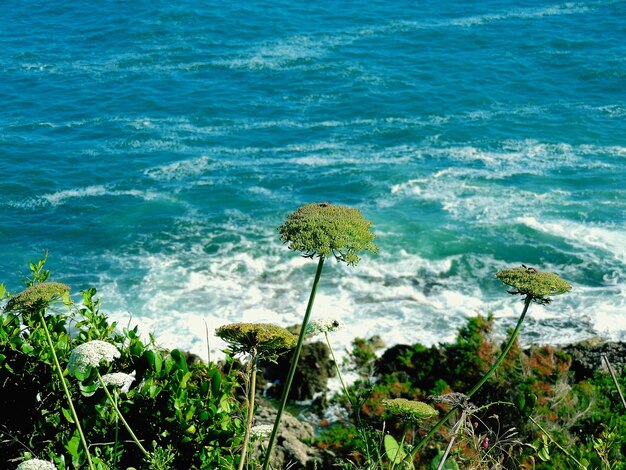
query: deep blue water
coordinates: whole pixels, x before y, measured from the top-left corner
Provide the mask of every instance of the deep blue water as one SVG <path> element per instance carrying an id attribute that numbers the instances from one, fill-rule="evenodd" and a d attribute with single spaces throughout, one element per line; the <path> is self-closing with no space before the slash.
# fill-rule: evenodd
<path id="1" fill-rule="evenodd" d="M 288 251 L 278 240 L 276 226 L 299 204 L 322 200 L 357 207 L 374 223 L 380 255 L 366 256 L 356 268 L 327 264 L 314 316 L 335 316 L 350 325 L 336 341 L 346 346 L 351 336 L 381 334 L 389 344 L 401 341 L 437 342 L 449 339 L 468 316 L 494 311 L 500 332 L 511 326 L 520 306 L 493 277 L 496 270 L 523 263 L 559 273 L 575 286 L 571 294 L 532 310 L 521 340 L 563 342 L 595 335 L 626 339 L 626 1 L 435 2 L 381 1 L 364 2 L 212 2 L 112 1 L 94 5 L 74 0 L 54 2 L 4 0 L 0 7 L 0 278 L 12 292 L 20 289 L 20 275 L 47 250 L 55 279 L 72 284 L 75 292 L 93 285 L 103 294 L 104 309 L 124 324 L 130 317 L 166 345 L 204 351 L 205 332 L 230 321 L 271 321 L 286 325 L 300 321 L 316 264 Z"/>

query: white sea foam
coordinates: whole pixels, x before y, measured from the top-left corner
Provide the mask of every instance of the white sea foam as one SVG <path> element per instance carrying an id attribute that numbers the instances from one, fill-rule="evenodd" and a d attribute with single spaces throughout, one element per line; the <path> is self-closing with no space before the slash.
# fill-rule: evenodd
<path id="1" fill-rule="evenodd" d="M 26 208 L 32 208 L 49 205 L 55 207 L 66 203 L 71 200 L 99 197 L 111 197 L 124 196 L 140 198 L 146 200 L 152 200 L 161 197 L 156 192 L 132 189 L 126 190 L 115 189 L 113 186 L 103 185 L 95 185 L 82 188 L 69 189 L 41 195 L 41 196 L 20 201 L 15 201 L 10 203 L 13 207 Z"/>
<path id="2" fill-rule="evenodd" d="M 566 239 L 567 241 L 575 246 L 583 248 L 593 247 L 602 250 L 608 255 L 613 257 L 620 262 L 626 264 L 626 227 L 614 227 L 610 228 L 588 224 L 584 224 L 571 221 L 562 220 L 540 221 L 535 216 L 517 217 L 517 221 L 535 230 Z"/>
<path id="3" fill-rule="evenodd" d="M 197 176 L 206 172 L 211 166 L 213 162 L 206 156 L 201 156 L 201 157 L 185 160 L 176 161 L 172 163 L 165 165 L 147 169 L 144 172 L 145 175 L 156 180 L 165 180 L 167 181 L 184 179 Z"/>

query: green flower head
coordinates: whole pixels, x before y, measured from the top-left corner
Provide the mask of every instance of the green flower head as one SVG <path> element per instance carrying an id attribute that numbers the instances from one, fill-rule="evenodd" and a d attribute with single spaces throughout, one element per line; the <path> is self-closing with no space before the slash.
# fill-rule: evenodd
<path id="1" fill-rule="evenodd" d="M 384 399 L 382 403 L 385 409 L 389 414 L 402 417 L 409 420 L 420 421 L 435 417 L 439 414 L 433 407 L 423 402 L 410 400 L 402 398 L 397 398 L 393 399 Z"/>
<path id="2" fill-rule="evenodd" d="M 571 285 L 554 273 L 541 272 L 536 269 L 523 265 L 518 267 L 501 270 L 496 273 L 496 277 L 506 285 L 513 287 L 513 291 L 508 292 L 512 294 L 518 294 L 528 296 L 534 301 L 540 303 L 548 303 L 552 300 L 547 296 L 551 296 L 563 294 L 571 290 Z"/>
<path id="3" fill-rule="evenodd" d="M 360 259 L 357 253 L 364 251 L 377 252 L 377 248 L 373 241 L 375 237 L 371 230 L 371 222 L 365 219 L 358 210 L 343 206 L 339 206 L 324 202 L 304 205 L 288 216 L 284 224 L 279 227 L 280 238 L 283 243 L 288 243 L 291 250 L 302 252 L 304 257 L 326 257 L 332 254 L 339 261 L 343 261 L 350 265 L 356 265 Z"/>
<path id="4" fill-rule="evenodd" d="M 216 335 L 226 341 L 230 346 L 233 354 L 247 354 L 252 352 L 253 350 L 262 355 L 272 354 L 282 349 L 290 349 L 294 347 L 297 341 L 297 337 L 284 328 L 272 324 L 258 323 L 234 323 L 220 327 L 216 331 Z"/>
<path id="5" fill-rule="evenodd" d="M 34 285 L 26 289 L 10 299 L 4 307 L 5 311 L 14 311 L 26 313 L 30 313 L 35 312 L 48 306 L 51 302 L 69 294 L 70 288 L 65 284 L 53 282 L 46 282 Z"/>

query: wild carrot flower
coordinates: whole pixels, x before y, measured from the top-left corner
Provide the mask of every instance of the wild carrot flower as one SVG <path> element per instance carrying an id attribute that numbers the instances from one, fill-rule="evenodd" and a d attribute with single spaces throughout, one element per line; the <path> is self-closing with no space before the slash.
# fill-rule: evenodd
<path id="1" fill-rule="evenodd" d="M 89 374 L 91 367 L 97 367 L 103 362 L 109 362 L 116 358 L 120 358 L 120 352 L 113 344 L 98 340 L 92 340 L 76 347 L 70 355 L 67 368 L 70 374 L 80 379 L 86 378 Z"/>
<path id="2" fill-rule="evenodd" d="M 119 388 L 122 393 L 127 393 L 129 390 L 132 383 L 136 378 L 132 375 L 120 372 L 116 372 L 103 375 L 102 378 L 103 383 L 107 386 L 111 386 Z"/>
<path id="3" fill-rule="evenodd" d="M 51 462 L 38 459 L 33 459 L 22 462 L 18 465 L 16 470 L 57 470 L 57 467 L 53 464 Z"/>
<path id="4" fill-rule="evenodd" d="M 319 334 L 331 332 L 335 331 L 339 329 L 343 326 L 339 320 L 332 318 L 321 318 L 310 321 L 307 325 L 305 334 L 308 336 L 315 336 Z"/>
<path id="5" fill-rule="evenodd" d="M 356 265 L 360 259 L 357 253 L 364 251 L 378 252 L 373 242 L 375 236 L 371 230 L 371 222 L 365 219 L 358 210 L 344 206 L 339 206 L 324 202 L 304 205 L 288 216 L 284 224 L 279 227 L 280 238 L 283 243 L 288 243 L 291 250 L 302 252 L 304 257 L 326 257 L 332 254 L 339 261 L 343 261 L 350 265 Z"/>
<path id="6" fill-rule="evenodd" d="M 61 283 L 51 282 L 39 283 L 28 288 L 11 298 L 4 307 L 5 312 L 13 311 L 24 312 L 35 312 L 40 309 L 47 307 L 53 300 L 59 299 L 68 294 L 70 290 L 69 286 Z"/>
<path id="7" fill-rule="evenodd" d="M 501 282 L 514 288 L 514 290 L 508 292 L 511 294 L 517 294 L 531 297 L 534 302 L 541 303 L 548 303 L 552 300 L 547 296 L 551 296 L 563 294 L 571 290 L 571 285 L 554 273 L 542 272 L 534 268 L 523 266 L 498 271 L 496 275 Z"/>
<path id="8" fill-rule="evenodd" d="M 420 421 L 437 416 L 438 412 L 434 408 L 427 404 L 419 401 L 416 401 L 400 398 L 394 399 L 386 399 L 381 402 L 387 412 L 393 415 L 400 416 L 406 419 L 411 420 Z"/>
<path id="9" fill-rule="evenodd" d="M 295 345 L 297 338 L 286 329 L 273 324 L 259 323 L 233 323 L 221 327 L 216 330 L 216 335 L 226 341 L 230 346 L 233 354 L 245 354 L 250 353 L 254 350 L 261 355 L 271 354 L 281 349 L 290 349 Z"/>
<path id="10" fill-rule="evenodd" d="M 273 427 L 273 425 L 265 424 L 261 424 L 263 425 L 256 425 L 251 428 L 250 433 L 253 437 L 262 438 L 267 437 L 271 434 Z"/>

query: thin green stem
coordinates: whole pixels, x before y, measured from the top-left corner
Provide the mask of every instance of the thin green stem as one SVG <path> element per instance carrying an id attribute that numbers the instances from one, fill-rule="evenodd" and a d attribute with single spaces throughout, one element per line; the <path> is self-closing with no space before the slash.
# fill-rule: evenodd
<path id="1" fill-rule="evenodd" d="M 248 407 L 246 428 L 243 445 L 238 470 L 243 470 L 245 462 L 247 450 L 248 450 L 250 434 L 254 413 L 255 391 L 257 370 L 258 360 L 256 350 L 252 352 L 251 363 L 252 370 L 250 380 L 250 386 L 248 398 Z"/>
<path id="2" fill-rule="evenodd" d="M 316 293 L 324 262 L 324 257 L 320 256 L 312 288 L 304 318 L 300 329 L 300 333 L 298 339 L 293 355 L 289 371 L 287 376 L 277 414 L 267 447 L 263 470 L 267 470 L 270 465 L 271 454 L 274 444 L 280 423 L 288 398 L 292 382 L 294 377 L 301 351 L 307 326 L 311 313 Z"/>
<path id="3" fill-rule="evenodd" d="M 548 438 L 555 446 L 561 450 L 565 455 L 571 459 L 583 469 L 588 468 L 579 461 L 556 441 L 552 437 L 536 420 L 529 416 L 530 421 L 538 427 Z"/>
<path id="4" fill-rule="evenodd" d="M 44 318 L 43 311 L 39 309 L 39 317 L 44 329 L 47 341 L 52 354 L 55 367 L 60 379 L 66 397 L 75 423 L 84 449 L 86 454 L 87 461 L 90 469 L 95 470 L 84 434 L 68 388 L 64 378 L 62 370 L 46 323 Z"/>
<path id="5" fill-rule="evenodd" d="M 472 397 L 493 374 L 503 361 L 513 345 L 518 335 L 530 304 L 533 299 L 532 295 L 527 295 L 524 301 L 524 307 L 516 326 L 510 337 L 510 338 L 503 351 L 489 370 L 477 384 L 466 394 L 468 398 Z M 420 449 L 437 431 L 460 407 L 457 405 L 449 410 L 440 420 L 416 445 L 411 452 L 411 456 L 414 457 Z"/>
<path id="6" fill-rule="evenodd" d="M 356 409 L 356 400 L 353 399 L 348 390 L 343 378 L 337 361 L 331 344 L 329 340 L 328 333 L 324 331 L 325 338 L 336 370 L 341 383 L 342 388 L 344 393 L 352 406 L 357 420 L 357 424 L 360 425 L 360 416 Z"/>
<path id="7" fill-rule="evenodd" d="M 124 425 L 133 440 L 145 456 L 149 455 L 148 451 L 144 448 L 128 424 L 115 402 L 102 378 L 101 374 L 96 370 L 99 381 L 114 409 L 117 415 Z"/>
<path id="8" fill-rule="evenodd" d="M 395 454 L 392 459 L 390 458 L 392 464 L 390 468 L 390 470 L 394 470 L 398 456 L 403 449 L 403 447 L 406 437 L 408 430 L 408 426 L 405 426 L 401 441 L 397 449 Z M 403 462 L 406 457 L 406 453 L 405 455 L 402 459 Z"/>
<path id="9" fill-rule="evenodd" d="M 118 458 L 117 452 L 119 441 L 119 419 L 116 413 L 115 426 L 114 440 L 113 455 L 113 468 L 116 468 L 117 464 L 117 456 Z M 118 393 L 116 392 L 114 396 L 115 403 L 117 406 Z"/>
<path id="10" fill-rule="evenodd" d="M 624 408 L 626 408 L 626 401 L 623 394 L 615 373 L 611 364 L 606 354 L 602 354 L 601 356 L 605 363 L 614 383 L 614 384 Z"/>

